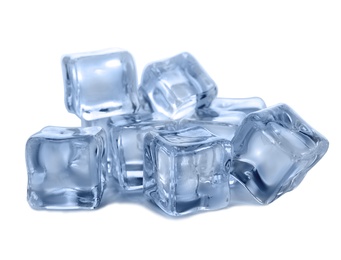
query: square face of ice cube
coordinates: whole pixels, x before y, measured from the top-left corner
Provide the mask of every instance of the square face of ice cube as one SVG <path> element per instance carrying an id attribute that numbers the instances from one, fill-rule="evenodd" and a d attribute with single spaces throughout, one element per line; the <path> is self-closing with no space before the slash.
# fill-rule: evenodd
<path id="1" fill-rule="evenodd" d="M 213 100 L 209 107 L 199 108 L 197 109 L 196 113 L 199 118 L 222 117 L 234 111 L 237 112 L 242 112 L 246 115 L 253 112 L 266 108 L 265 102 L 261 98 L 257 97 L 253 97 L 249 98 L 217 98 Z"/>
<path id="2" fill-rule="evenodd" d="M 112 117 L 109 126 L 109 133 L 111 146 L 110 149 L 110 154 L 112 158 L 112 167 L 111 171 L 116 179 L 117 179 L 121 187 L 125 190 L 142 190 L 143 186 L 143 146 L 144 136 L 150 131 L 159 129 L 169 129 L 172 127 L 170 122 L 165 119 L 167 118 L 152 114 L 131 114 L 122 116 Z"/>
<path id="3" fill-rule="evenodd" d="M 27 196 L 28 202 L 32 208 L 39 209 L 92 209 L 97 207 L 100 203 L 105 183 L 106 167 L 106 151 L 105 136 L 103 131 L 100 127 L 80 128 L 46 127 L 39 132 L 31 136 L 27 142 L 26 149 L 26 160 L 28 175 L 28 183 Z"/>
<path id="4" fill-rule="evenodd" d="M 173 216 L 182 215 L 202 210 L 214 210 L 223 208 L 227 206 L 230 200 L 229 179 L 229 172 L 231 156 L 230 151 L 230 144 L 227 140 L 217 137 L 205 129 L 200 127 L 193 127 L 174 132 L 167 131 L 151 132 L 145 136 L 144 151 L 144 192 L 147 197 L 161 208 L 166 213 Z"/>
<path id="5" fill-rule="evenodd" d="M 231 142 L 234 156 L 231 174 L 237 178 L 251 193 L 260 203 L 268 204 L 282 195 L 298 186 L 307 173 L 322 157 L 326 152 L 328 148 L 328 141 L 310 126 L 289 107 L 285 103 L 249 114 L 244 120 Z"/>
<path id="6" fill-rule="evenodd" d="M 137 79 L 135 65 L 133 58 L 128 52 L 120 50 L 109 50 L 95 52 L 66 55 L 62 60 L 62 68 L 64 80 L 65 104 L 68 111 L 75 114 L 82 119 L 91 120 L 128 113 L 133 113 L 136 109 L 138 105 L 137 90 Z"/>
<path id="7" fill-rule="evenodd" d="M 145 68 L 142 77 L 142 82 L 139 90 L 140 94 L 149 105 L 154 112 L 162 113 L 172 119 L 178 119 L 193 114 L 196 107 L 207 107 L 216 96 L 217 94 L 217 88 L 214 82 L 195 59 L 193 56 L 188 53 L 182 53 L 169 59 L 151 64 Z"/>

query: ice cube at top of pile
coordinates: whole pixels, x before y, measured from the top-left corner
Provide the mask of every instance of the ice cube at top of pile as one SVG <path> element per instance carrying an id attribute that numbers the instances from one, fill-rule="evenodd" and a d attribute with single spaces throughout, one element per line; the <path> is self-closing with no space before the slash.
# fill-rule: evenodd
<path id="1" fill-rule="evenodd" d="M 144 100 L 149 106 L 152 111 L 162 113 L 172 119 L 177 119 L 192 115 L 196 108 L 208 107 L 212 101 L 217 95 L 217 88 L 215 83 L 191 54 L 185 52 L 165 60 L 153 63 L 147 66 L 144 70 L 142 75 L 141 84 L 139 91 Z"/>
<path id="2" fill-rule="evenodd" d="M 133 58 L 129 52 L 117 49 L 111 49 L 99 51 L 73 54 L 64 56 L 62 60 L 62 68 L 64 81 L 65 103 L 67 110 L 72 113 L 76 114 L 79 118 L 87 120 L 93 120 L 105 117 L 135 112 L 138 106 L 137 87 L 137 77 L 135 65 Z"/>

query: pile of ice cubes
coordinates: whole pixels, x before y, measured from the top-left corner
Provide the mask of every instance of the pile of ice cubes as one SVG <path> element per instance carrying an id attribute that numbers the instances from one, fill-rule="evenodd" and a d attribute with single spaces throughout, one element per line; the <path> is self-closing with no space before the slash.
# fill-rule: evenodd
<path id="1" fill-rule="evenodd" d="M 114 49 L 103 51 L 67 55 L 62 58 L 66 109 L 81 118 L 81 127 L 46 127 L 28 139 L 26 147 L 26 160 L 28 175 L 28 203 L 34 209 L 94 209 L 100 205 L 107 178 L 112 176 L 124 192 L 138 191 L 169 215 L 177 216 L 204 210 L 215 210 L 227 207 L 231 199 L 230 193 L 237 181 L 261 204 L 268 204 L 287 192 L 297 187 L 307 173 L 322 157 L 328 149 L 328 141 L 308 124 L 287 105 L 281 104 L 267 108 L 263 100 L 257 97 L 247 98 L 217 98 L 217 86 L 193 56 L 188 53 L 182 53 L 163 61 L 151 63 L 145 68 L 138 88 L 136 68 L 130 52 Z"/>

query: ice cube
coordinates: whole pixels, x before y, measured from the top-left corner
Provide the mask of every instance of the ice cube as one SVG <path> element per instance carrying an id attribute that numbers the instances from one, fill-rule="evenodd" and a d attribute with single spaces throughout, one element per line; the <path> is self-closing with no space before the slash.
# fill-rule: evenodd
<path id="1" fill-rule="evenodd" d="M 144 192 L 147 197 L 161 208 L 166 213 L 173 216 L 182 215 L 202 210 L 214 210 L 223 208 L 227 206 L 230 200 L 229 179 L 229 172 L 231 156 L 230 152 L 230 142 L 222 138 L 217 137 L 207 130 L 201 127 L 193 127 L 176 131 L 168 131 L 150 132 L 145 136 L 144 151 Z"/>
<path id="2" fill-rule="evenodd" d="M 242 112 L 246 114 L 260 110 L 266 108 L 265 102 L 261 98 L 257 97 L 252 97 L 250 98 L 217 98 L 213 100 L 209 107 L 201 108 L 196 111 L 198 117 L 202 119 L 207 118 L 218 117 L 222 117 L 226 114 L 228 115 L 231 111 Z"/>
<path id="3" fill-rule="evenodd" d="M 100 51 L 74 54 L 64 56 L 62 60 L 62 68 L 64 80 L 65 104 L 68 111 L 75 114 L 81 119 L 91 120 L 128 113 L 133 113 L 138 108 L 137 85 L 137 78 L 135 65 L 132 56 L 126 51 L 114 49 Z"/>
<path id="4" fill-rule="evenodd" d="M 249 114 L 244 120 L 231 142 L 234 155 L 231 174 L 237 178 L 251 193 L 260 203 L 266 204 L 270 203 L 285 193 L 292 190 L 298 186 L 307 173 L 322 157 L 326 152 L 328 148 L 328 141 L 320 134 L 311 127 L 288 106 L 284 104 L 278 105 Z"/>
<path id="5" fill-rule="evenodd" d="M 141 83 L 139 90 L 140 94 L 154 112 L 159 112 L 173 119 L 177 119 L 189 116 L 194 113 L 196 107 L 200 108 L 209 106 L 211 102 L 217 95 L 217 88 L 214 82 L 190 53 L 182 53 L 163 61 L 153 63 L 146 67 L 143 73 Z"/>
<path id="6" fill-rule="evenodd" d="M 104 188 L 106 173 L 106 149 L 105 136 L 103 131 L 100 127 L 82 128 L 46 127 L 39 132 L 31 136 L 28 140 L 26 146 L 26 162 L 28 174 L 28 183 L 27 196 L 28 202 L 32 208 L 39 209 L 92 209 L 99 206 Z"/>
<path id="7" fill-rule="evenodd" d="M 157 113 L 147 114 L 137 113 L 139 114 L 130 114 L 90 121 L 83 121 L 83 126 L 92 126 L 97 125 L 102 127 L 106 130 L 109 140 L 108 139 L 109 147 L 108 152 L 109 170 L 124 190 L 142 190 L 143 186 L 143 142 L 145 134 L 152 130 L 159 129 L 171 129 L 172 124 L 167 117 Z"/>

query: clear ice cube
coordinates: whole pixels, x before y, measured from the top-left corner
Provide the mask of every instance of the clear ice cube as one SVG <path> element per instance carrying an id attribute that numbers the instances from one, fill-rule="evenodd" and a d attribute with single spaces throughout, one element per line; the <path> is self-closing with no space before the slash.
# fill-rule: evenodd
<path id="1" fill-rule="evenodd" d="M 100 127 L 82 128 L 46 127 L 39 132 L 31 136 L 28 140 L 26 146 L 26 161 L 28 177 L 27 199 L 31 207 L 37 209 L 93 209 L 99 206 L 104 189 L 106 173 L 106 149 L 105 136 L 103 131 Z"/>
<path id="2" fill-rule="evenodd" d="M 141 85 L 139 89 L 140 94 L 154 112 L 159 112 L 173 119 L 178 119 L 193 114 L 196 107 L 200 108 L 209 106 L 211 102 L 217 95 L 217 88 L 214 82 L 190 53 L 182 53 L 173 57 L 163 61 L 153 63 L 146 67 L 143 73 Z"/>
<path id="3" fill-rule="evenodd" d="M 114 178 L 118 180 L 119 185 L 125 190 L 142 190 L 143 186 L 143 143 L 144 137 L 149 131 L 159 129 L 171 129 L 171 123 L 168 118 L 159 113 L 147 114 L 143 114 L 130 114 L 90 121 L 83 121 L 83 126 L 92 126 L 97 125 L 103 127 L 106 131 L 109 139 L 108 143 L 110 144 L 108 151 L 109 170 L 112 174 Z"/>
<path id="4" fill-rule="evenodd" d="M 232 111 L 241 112 L 245 113 L 245 115 L 262 109 L 266 108 L 266 104 L 261 98 L 257 97 L 252 97 L 250 98 L 217 98 L 213 100 L 209 107 L 199 108 L 197 109 L 196 113 L 199 118 L 222 117 L 228 114 Z"/>
<path id="5" fill-rule="evenodd" d="M 64 56 L 62 60 L 62 67 L 64 82 L 65 104 L 68 111 L 75 114 L 80 118 L 88 120 L 92 120 L 100 118 L 134 112 L 138 107 L 137 84 L 137 78 L 135 64 L 131 54 L 124 50 L 109 49 L 111 50 L 73 54 Z"/>
<path id="6" fill-rule="evenodd" d="M 230 142 L 222 138 L 217 137 L 207 130 L 201 127 L 194 127 L 175 131 L 155 131 L 149 133 L 145 136 L 144 149 L 144 192 L 147 197 L 161 208 L 166 213 L 173 216 L 182 215 L 202 210 L 215 210 L 227 207 L 230 199 L 229 180 L 229 171 L 231 159 L 231 151 Z"/>
<path id="7" fill-rule="evenodd" d="M 303 179 L 308 171 L 319 161 L 326 152 L 328 148 L 328 141 L 320 134 L 311 127 L 288 106 L 284 104 L 278 105 L 249 114 L 244 120 L 231 142 L 234 156 L 232 166 L 231 174 L 237 178 L 250 192 L 260 203 L 266 204 L 270 203 L 285 193 L 290 191 L 297 187 Z"/>

